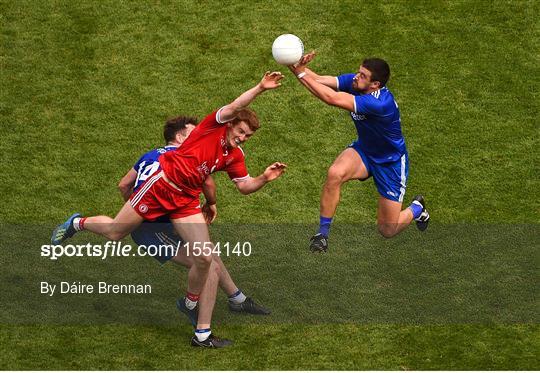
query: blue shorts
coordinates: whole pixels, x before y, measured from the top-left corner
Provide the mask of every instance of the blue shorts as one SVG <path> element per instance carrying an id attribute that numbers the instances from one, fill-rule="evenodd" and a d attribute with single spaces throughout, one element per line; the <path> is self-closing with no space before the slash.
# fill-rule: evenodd
<path id="1" fill-rule="evenodd" d="M 181 249 L 183 244 L 181 237 L 177 235 L 171 222 L 166 222 L 162 221 L 150 222 L 143 222 L 136 230 L 131 233 L 131 237 L 136 244 L 140 246 L 144 246 L 148 255 L 153 257 L 162 264 L 166 262 L 176 255 L 178 249 Z"/>
<path id="2" fill-rule="evenodd" d="M 403 154 L 399 160 L 393 162 L 383 163 L 375 163 L 367 157 L 361 149 L 357 141 L 356 141 L 349 145 L 349 148 L 356 150 L 361 157 L 369 176 L 373 176 L 374 181 L 378 191 L 381 196 L 387 199 L 401 203 L 405 194 L 406 186 L 409 170 L 409 162 L 407 153 Z"/>

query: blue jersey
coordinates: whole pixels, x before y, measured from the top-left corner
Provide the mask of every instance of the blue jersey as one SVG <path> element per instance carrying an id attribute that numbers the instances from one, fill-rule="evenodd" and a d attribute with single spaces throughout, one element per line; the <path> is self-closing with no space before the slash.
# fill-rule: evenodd
<path id="1" fill-rule="evenodd" d="M 385 87 L 369 94 L 364 94 L 353 89 L 352 85 L 355 74 L 346 74 L 337 77 L 338 90 L 349 93 L 355 96 L 354 112 L 351 112 L 351 116 L 356 128 L 358 136 L 358 143 L 363 152 L 375 163 L 383 163 L 394 162 L 400 159 L 402 155 L 407 153 L 405 142 L 401 129 L 400 114 L 398 106 L 391 92 Z"/>
<path id="2" fill-rule="evenodd" d="M 149 177 L 155 172 L 160 169 L 159 158 L 163 153 L 174 150 L 178 147 L 169 145 L 164 147 L 155 149 L 148 152 L 143 155 L 135 164 L 133 168 L 137 173 L 137 178 L 133 189 L 134 193 L 144 182 Z"/>

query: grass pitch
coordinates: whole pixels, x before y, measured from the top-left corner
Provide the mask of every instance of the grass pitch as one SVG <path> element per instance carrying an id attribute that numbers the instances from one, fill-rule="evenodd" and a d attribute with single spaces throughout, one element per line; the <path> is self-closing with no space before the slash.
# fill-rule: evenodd
<path id="1" fill-rule="evenodd" d="M 458 241 L 444 226 L 472 225 L 471 231 L 506 236 L 494 227 L 523 225 L 534 234 L 540 224 L 538 111 L 539 5 L 531 1 L 489 3 L 461 1 L 447 3 L 326 1 L 284 2 L 126 2 L 0 1 L 0 116 L 2 167 L 2 283 L 7 287 L 37 292 L 37 283 L 25 283 L 32 273 L 51 276 L 37 246 L 24 241 L 7 246 L 12 225 L 57 224 L 73 211 L 114 215 L 122 204 L 115 185 L 143 151 L 161 144 L 161 125 L 167 117 L 183 113 L 202 117 L 255 84 L 265 70 L 282 70 L 287 76 L 280 89 L 261 96 L 254 104 L 263 126 L 245 146 L 250 173 L 258 174 L 274 160 L 289 164 L 287 175 L 250 197 L 240 196 L 225 176 L 218 176 L 219 222 L 227 224 L 317 224 L 319 193 L 329 164 L 356 135 L 346 111 L 328 107 L 308 94 L 285 69 L 273 63 L 270 47 L 275 36 L 293 32 L 319 54 L 311 66 L 316 72 L 335 75 L 355 70 L 363 57 L 375 55 L 387 59 L 393 71 L 389 86 L 399 103 L 411 164 L 406 202 L 417 192 L 426 195 L 436 229 L 424 237 L 411 229 L 402 240 L 427 246 L 418 252 L 366 235 L 366 241 L 387 251 L 392 246 L 393 256 L 372 257 L 373 265 L 402 264 L 404 279 L 416 264 L 434 259 L 445 262 L 435 254 L 440 246 L 451 247 L 443 253 L 450 269 L 464 250 L 474 252 L 485 239 L 480 235 L 455 251 L 450 249 Z M 197 351 L 187 346 L 191 331 L 180 319 L 176 325 L 107 324 L 88 325 L 48 323 L 20 324 L 8 305 L 2 313 L 0 368 L 9 369 L 539 369 L 538 294 L 517 291 L 514 300 L 509 292 L 500 298 L 532 312 L 513 321 L 495 316 L 491 322 L 431 323 L 335 320 L 271 322 L 228 317 L 220 297 L 216 311 L 216 333 L 236 340 L 235 347 L 221 351 Z M 286 310 L 314 300 L 306 296 L 285 258 L 306 258 L 303 270 L 313 287 L 333 288 L 339 295 L 341 282 L 317 284 L 330 273 L 354 274 L 355 268 L 370 268 L 362 243 L 353 247 L 335 245 L 328 258 L 307 256 L 307 244 L 259 248 L 270 253 L 226 261 L 241 287 L 286 318 Z M 534 291 L 538 282 L 537 234 L 526 240 L 508 240 L 509 257 L 490 256 L 476 269 L 484 280 Z M 369 226 L 375 222 L 376 192 L 371 181 L 345 185 L 335 223 Z M 178 272 L 148 260 L 118 266 L 118 271 L 139 268 L 141 280 L 155 272 L 172 280 L 159 286 L 175 293 L 182 292 L 185 281 L 178 282 Z M 76 281 L 80 262 L 61 262 L 55 270 Z M 272 289 L 288 280 L 290 286 L 281 298 Z M 457 294 L 466 294 L 471 283 L 454 282 Z M 261 283 L 256 270 L 281 278 Z M 328 308 L 333 299 L 312 306 Z M 34 304 L 33 315 L 47 308 Z M 501 277 L 484 277 L 492 270 Z M 31 238 L 46 242 L 47 236 Z"/>

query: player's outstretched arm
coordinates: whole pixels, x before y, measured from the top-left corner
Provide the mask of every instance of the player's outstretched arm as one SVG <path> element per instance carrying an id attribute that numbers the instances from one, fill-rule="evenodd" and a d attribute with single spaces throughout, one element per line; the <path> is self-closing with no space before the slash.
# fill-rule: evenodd
<path id="1" fill-rule="evenodd" d="M 287 166 L 285 163 L 276 162 L 271 165 L 267 167 L 265 171 L 260 175 L 254 178 L 250 178 L 237 182 L 236 183 L 236 187 L 242 194 L 246 195 L 257 191 L 269 182 L 274 180 L 280 177 L 284 173 Z"/>
<path id="2" fill-rule="evenodd" d="M 128 200 L 133 190 L 137 177 L 137 173 L 135 169 L 132 168 L 123 176 L 118 185 L 118 188 L 125 202 Z"/>
<path id="3" fill-rule="evenodd" d="M 268 90 L 277 88 L 282 85 L 280 81 L 284 78 L 281 72 L 266 72 L 260 82 L 255 86 L 242 94 L 232 102 L 221 109 L 220 114 L 220 121 L 224 123 L 229 121 L 235 118 L 238 112 L 247 107 L 253 102 L 258 95 Z"/>
<path id="4" fill-rule="evenodd" d="M 306 66 L 314 59 L 316 55 L 316 51 L 311 51 L 311 52 L 303 56 L 298 63 L 293 66 L 289 66 L 289 69 L 294 72 L 293 69 L 298 68 L 302 66 L 304 67 L 304 72 L 320 83 L 334 90 L 337 90 L 337 80 L 335 76 L 323 75 L 319 75 Z"/>
<path id="5" fill-rule="evenodd" d="M 307 66 L 313 59 L 315 56 L 315 52 L 310 52 L 301 58 L 299 62 L 294 65 L 288 66 L 291 71 L 298 79 L 313 95 L 329 105 L 339 107 L 349 111 L 354 111 L 354 96 L 345 92 L 337 92 L 337 81 L 335 77 L 328 76 L 322 77 L 312 72 Z"/>
<path id="6" fill-rule="evenodd" d="M 355 99 L 353 95 L 345 92 L 337 92 L 331 88 L 319 82 L 311 76 L 307 74 L 303 75 L 301 74 L 306 70 L 293 68 L 291 69 L 301 83 L 303 85 L 316 97 L 327 104 L 341 108 L 351 112 L 355 111 Z"/>
<path id="7" fill-rule="evenodd" d="M 202 187 L 203 193 L 205 197 L 206 201 L 202 208 L 202 212 L 207 224 L 211 224 L 215 220 L 217 216 L 217 205 L 216 207 L 217 200 L 216 185 L 212 177 L 208 176 L 205 180 Z"/>

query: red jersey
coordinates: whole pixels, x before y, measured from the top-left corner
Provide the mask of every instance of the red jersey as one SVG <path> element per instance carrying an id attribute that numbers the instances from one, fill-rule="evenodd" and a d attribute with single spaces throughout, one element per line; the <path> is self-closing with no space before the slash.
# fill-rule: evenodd
<path id="1" fill-rule="evenodd" d="M 239 148 L 228 148 L 226 138 L 227 127 L 223 124 L 218 122 L 218 115 L 219 111 L 215 111 L 203 119 L 190 134 L 180 147 L 175 150 L 164 153 L 159 159 L 161 167 L 168 179 L 174 183 L 186 193 L 197 197 L 202 191 L 202 184 L 209 174 L 222 170 L 226 171 L 233 182 L 249 177 L 247 170 L 243 151 Z"/>

